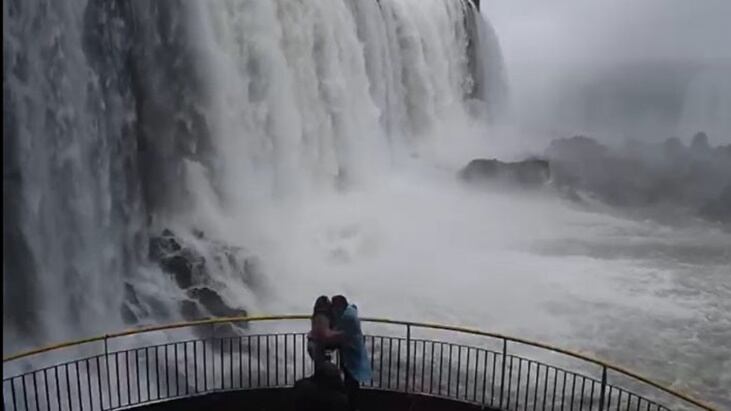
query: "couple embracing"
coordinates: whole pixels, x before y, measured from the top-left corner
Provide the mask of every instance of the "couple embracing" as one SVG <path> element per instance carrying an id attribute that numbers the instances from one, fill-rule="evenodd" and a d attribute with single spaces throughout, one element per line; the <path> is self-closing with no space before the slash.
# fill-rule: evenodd
<path id="1" fill-rule="evenodd" d="M 345 296 L 339 295 L 330 299 L 326 296 L 319 297 L 315 303 L 311 320 L 311 330 L 308 334 L 308 352 L 315 365 L 315 374 L 328 374 L 333 378 L 339 380 L 340 376 L 331 360 L 332 353 L 337 350 L 340 354 L 340 362 L 344 378 L 344 390 L 347 397 L 348 406 L 349 410 L 357 410 L 359 405 L 359 398 L 360 384 L 369 381 L 371 377 L 371 370 L 359 319 L 357 307 L 353 304 L 349 304 Z"/>

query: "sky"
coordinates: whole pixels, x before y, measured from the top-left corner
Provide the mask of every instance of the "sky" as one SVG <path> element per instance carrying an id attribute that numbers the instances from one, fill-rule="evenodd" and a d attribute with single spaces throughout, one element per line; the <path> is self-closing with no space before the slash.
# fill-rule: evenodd
<path id="1" fill-rule="evenodd" d="M 495 28 L 502 48 L 511 94 L 511 109 L 515 122 L 535 134 L 546 135 L 550 131 L 556 137 L 581 133 L 604 139 L 622 141 L 626 139 L 664 140 L 670 136 L 688 140 L 695 131 L 706 131 L 714 144 L 731 144 L 731 62 L 731 0 L 482 0 L 481 8 Z"/>
<path id="2" fill-rule="evenodd" d="M 703 60 L 708 61 L 731 60 L 731 45 L 728 40 L 731 36 L 731 0 L 537 0 L 482 0 L 482 11 L 490 18 L 500 37 L 507 62 L 511 64 L 524 63 L 582 63 L 594 61 L 613 63 L 642 60 Z"/>

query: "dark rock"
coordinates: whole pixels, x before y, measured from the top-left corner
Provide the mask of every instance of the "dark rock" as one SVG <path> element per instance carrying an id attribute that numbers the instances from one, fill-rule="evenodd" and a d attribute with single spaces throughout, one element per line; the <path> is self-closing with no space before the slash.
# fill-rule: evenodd
<path id="1" fill-rule="evenodd" d="M 132 309 L 130 307 L 128 303 L 123 303 L 120 310 L 121 315 L 123 320 L 125 324 L 130 325 L 139 324 L 139 319 Z"/>
<path id="2" fill-rule="evenodd" d="M 151 315 L 155 317 L 158 320 L 166 320 L 171 318 L 171 313 L 166 304 L 161 301 L 157 299 L 149 299 L 146 301 L 151 311 Z"/>
<path id="3" fill-rule="evenodd" d="M 697 151 L 705 151 L 710 149 L 708 137 L 705 132 L 698 132 L 693 136 L 691 144 L 691 149 Z"/>
<path id="4" fill-rule="evenodd" d="M 248 327 L 246 324 L 238 325 L 240 324 L 225 323 L 220 324 L 214 324 L 212 336 L 217 338 L 221 338 L 234 337 L 241 335 L 238 330 L 244 330 Z M 219 346 L 214 348 L 218 350 Z"/>
<path id="5" fill-rule="evenodd" d="M 561 193 L 575 192 L 582 196 L 590 197 L 612 206 L 631 208 L 656 215 L 653 211 L 670 210 L 697 210 L 697 215 L 713 221 L 727 221 L 730 206 L 726 201 L 725 187 L 731 185 L 731 146 L 710 147 L 706 133 L 697 133 L 692 140 L 691 146 L 687 147 L 677 138 L 673 137 L 662 143 L 628 143 L 623 149 L 606 147 L 590 138 L 581 136 L 553 141 L 546 151 L 551 170 L 551 184 Z"/>
<path id="6" fill-rule="evenodd" d="M 720 222 L 724 224 L 731 224 L 731 184 L 725 187 L 725 188 L 718 198 L 708 201 L 700 208 L 699 215 L 708 220 Z"/>
<path id="7" fill-rule="evenodd" d="M 217 292 L 208 287 L 202 287 L 189 289 L 187 295 L 196 300 L 209 312 L 214 316 L 219 317 L 225 317 L 246 316 L 247 314 L 245 310 L 233 308 L 226 304 Z"/>
<path id="8" fill-rule="evenodd" d="M 151 261 L 157 262 L 164 271 L 172 275 L 180 288 L 186 289 L 192 286 L 194 282 L 194 277 L 198 275 L 203 271 L 205 263 L 205 259 L 193 250 L 182 246 L 181 243 L 170 230 L 165 229 L 160 236 L 152 237 L 149 242 L 149 257 Z"/>
<path id="9" fill-rule="evenodd" d="M 208 317 L 204 314 L 199 304 L 193 301 L 187 300 L 183 300 L 180 304 L 180 311 L 183 318 L 187 321 L 191 321 L 200 320 Z"/>
<path id="10" fill-rule="evenodd" d="M 160 260 L 161 267 L 167 272 L 173 275 L 179 287 L 183 289 L 190 287 L 193 283 L 193 265 L 185 256 L 177 254 L 167 257 Z"/>
<path id="11" fill-rule="evenodd" d="M 172 253 L 179 252 L 182 248 L 172 232 L 165 228 L 160 236 L 152 237 L 149 242 L 149 258 L 154 261 L 157 261 Z"/>
<path id="12" fill-rule="evenodd" d="M 199 241 L 188 243 L 166 228 L 159 236 L 149 238 L 149 259 L 158 264 L 163 271 L 172 276 L 176 283 L 192 299 L 181 302 L 178 307 L 185 320 L 195 320 L 210 316 L 220 317 L 247 316 L 245 310 L 229 306 L 214 289 L 224 286 L 214 281 L 210 271 L 232 274 L 234 278 L 240 278 L 243 283 L 250 287 L 261 282 L 259 264 L 253 256 L 247 254 L 243 248 L 227 245 L 205 237 L 205 232 L 196 229 L 193 234 Z M 132 292 L 129 300 L 137 300 Z M 164 304 L 160 303 L 158 309 L 164 308 Z M 203 256 L 210 256 L 210 262 Z"/>
<path id="13" fill-rule="evenodd" d="M 518 162 L 509 163 L 500 161 L 495 159 L 476 159 L 471 161 L 465 168 L 460 171 L 460 177 L 467 182 L 501 182 L 524 187 L 536 187 L 544 184 L 550 179 L 550 166 L 548 161 L 537 159 L 530 159 Z"/>
<path id="14" fill-rule="evenodd" d="M 133 286 L 129 283 L 125 283 L 124 286 L 124 300 L 136 306 L 140 306 L 140 302 L 136 292 Z"/>

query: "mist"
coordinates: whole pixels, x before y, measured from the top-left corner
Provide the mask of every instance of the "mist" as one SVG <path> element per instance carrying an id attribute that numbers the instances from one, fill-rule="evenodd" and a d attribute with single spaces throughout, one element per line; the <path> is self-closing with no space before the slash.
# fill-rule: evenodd
<path id="1" fill-rule="evenodd" d="M 308 313 L 316 296 L 343 293 L 359 306 L 362 315 L 463 325 L 535 339 L 588 352 L 726 406 L 731 384 L 731 237 L 727 226 L 694 213 L 707 204 L 722 215 L 730 176 L 725 145 L 731 143 L 728 1 L 648 0 L 482 1 L 482 17 L 467 0 L 324 0 L 292 1 L 130 2 L 122 9 L 114 2 L 78 2 L 25 5 L 4 2 L 6 129 L 4 133 L 4 205 L 4 286 L 4 352 L 137 326 L 236 314 Z M 562 174 L 533 189 L 509 184 L 464 184 L 459 172 L 475 158 L 517 162 L 537 156 L 564 167 Z M 679 205 L 688 209 L 660 219 L 646 199 L 661 199 L 652 206 Z M 593 152 L 548 150 L 567 141 L 599 148 Z M 151 244 L 171 244 L 171 255 L 155 256 Z M 165 265 L 167 256 L 183 262 L 180 272 Z M 690 143 L 697 130 L 708 133 L 701 145 Z"/>
<path id="2" fill-rule="evenodd" d="M 542 141 L 548 133 L 553 138 L 582 133 L 608 141 L 622 141 L 628 138 L 652 141 L 675 137 L 688 141 L 693 133 L 705 130 L 713 144 L 729 144 L 731 140 L 731 49 L 726 40 L 731 37 L 731 28 L 727 23 L 731 10 L 731 3 L 721 0 L 690 2 L 680 0 L 616 1 L 593 1 L 563 0 L 554 2 L 529 1 L 513 2 L 483 2 L 482 11 L 493 23 L 503 46 L 512 99 L 512 123 L 519 125 L 523 135 Z"/>

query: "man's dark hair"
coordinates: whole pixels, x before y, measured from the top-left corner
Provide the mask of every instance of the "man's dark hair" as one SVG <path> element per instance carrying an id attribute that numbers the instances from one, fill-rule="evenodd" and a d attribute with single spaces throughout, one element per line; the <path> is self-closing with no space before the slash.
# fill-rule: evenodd
<path id="1" fill-rule="evenodd" d="M 332 298 L 332 305 L 335 307 L 346 307 L 348 306 L 348 302 L 345 296 L 341 295 L 337 295 L 333 297 Z"/>

